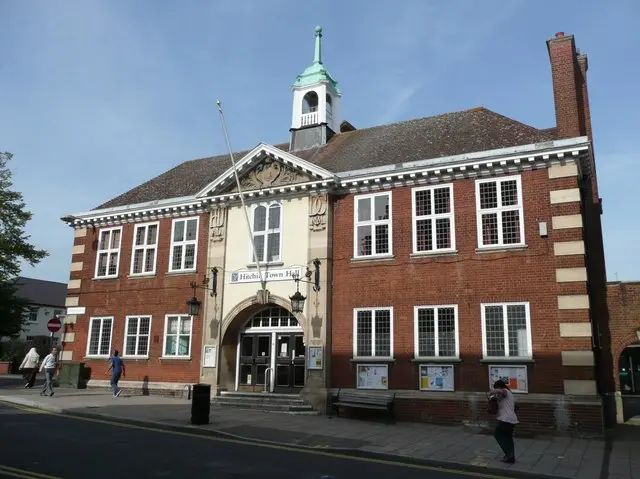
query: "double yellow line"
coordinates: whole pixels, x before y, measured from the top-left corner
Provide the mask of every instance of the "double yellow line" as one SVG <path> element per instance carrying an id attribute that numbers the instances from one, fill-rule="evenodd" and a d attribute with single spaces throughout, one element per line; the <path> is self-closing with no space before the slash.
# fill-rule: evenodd
<path id="1" fill-rule="evenodd" d="M 59 477 L 30 471 L 0 464 L 0 477 L 6 476 L 14 478 L 29 479 L 61 479 Z"/>

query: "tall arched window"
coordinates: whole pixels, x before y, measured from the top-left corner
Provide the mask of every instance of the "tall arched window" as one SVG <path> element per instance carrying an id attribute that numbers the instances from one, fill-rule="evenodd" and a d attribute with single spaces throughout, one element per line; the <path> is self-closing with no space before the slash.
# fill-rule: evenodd
<path id="1" fill-rule="evenodd" d="M 255 254 L 252 261 L 256 262 L 256 256 L 258 262 L 276 262 L 281 261 L 281 205 L 278 203 L 273 203 L 269 205 L 259 205 L 255 207 L 253 218 L 253 230 L 255 249 Z"/>

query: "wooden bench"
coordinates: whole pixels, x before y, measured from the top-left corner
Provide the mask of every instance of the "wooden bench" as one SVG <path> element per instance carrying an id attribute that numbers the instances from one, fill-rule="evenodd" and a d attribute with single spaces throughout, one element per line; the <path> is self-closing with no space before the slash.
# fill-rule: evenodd
<path id="1" fill-rule="evenodd" d="M 362 409 L 379 410 L 384 411 L 389 419 L 394 419 L 394 410 L 393 408 L 395 396 L 394 392 L 381 391 L 349 390 L 340 390 L 332 396 L 331 407 L 339 417 L 339 407 L 358 408 Z"/>

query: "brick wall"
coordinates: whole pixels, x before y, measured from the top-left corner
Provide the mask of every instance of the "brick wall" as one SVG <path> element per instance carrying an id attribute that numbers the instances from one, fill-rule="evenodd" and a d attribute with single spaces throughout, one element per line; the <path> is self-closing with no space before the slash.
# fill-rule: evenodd
<path id="1" fill-rule="evenodd" d="M 200 281 L 205 273 L 208 224 L 208 215 L 201 215 L 198 234 L 197 269 L 195 273 L 168 273 L 172 219 L 159 219 L 158 248 L 155 275 L 147 277 L 129 277 L 134 229 L 134 224 L 123 225 L 119 264 L 119 277 L 115 279 L 94 279 L 97 246 L 100 228 L 87 228 L 85 236 L 75 236 L 70 281 L 76 287 L 68 290 L 68 298 L 78 297 L 78 305 L 86 307 L 85 314 L 77 316 L 75 323 L 67 324 L 67 333 L 72 333 L 73 341 L 64 343 L 64 351 L 72 351 L 72 359 L 86 361 L 92 380 L 109 379 L 105 375 L 108 365 L 104 359 L 85 359 L 89 329 L 89 321 L 92 316 L 114 316 L 111 350 L 123 351 L 125 320 L 126 315 L 152 315 L 148 359 L 125 359 L 127 370 L 127 380 L 135 381 L 192 383 L 199 381 L 200 359 L 202 340 L 202 318 L 195 317 L 192 324 L 191 359 L 162 359 L 166 314 L 188 314 L 186 302 L 194 292 L 189 286 L 190 281 Z M 195 294 L 203 302 L 202 289 Z"/>
<path id="2" fill-rule="evenodd" d="M 561 361 L 561 350 L 591 350 L 591 338 L 561 338 L 559 334 L 558 295 L 587 294 L 586 282 L 556 283 L 556 268 L 576 268 L 585 266 L 584 256 L 554 256 L 553 243 L 559 241 L 581 241 L 582 229 L 550 230 L 547 239 L 538 235 L 538 223 L 544 221 L 551 225 L 552 214 L 580 213 L 579 205 L 554 205 L 554 213 L 548 199 L 550 189 L 576 187 L 576 177 L 549 179 L 546 169 L 522 172 L 525 231 L 527 248 L 521 251 L 477 252 L 475 179 L 454 181 L 455 231 L 458 254 L 426 258 L 412 258 L 411 187 L 395 188 L 392 193 L 393 223 L 393 260 L 353 262 L 353 228 L 354 196 L 349 195 L 337 200 L 334 206 L 334 279 L 332 353 L 332 387 L 355 387 L 355 365 L 349 360 L 353 355 L 353 308 L 393 306 L 395 363 L 390 365 L 389 384 L 390 389 L 418 389 L 417 366 L 411 363 L 414 353 L 414 305 L 458 304 L 458 314 L 461 364 L 455 366 L 455 388 L 467 391 L 485 391 L 488 386 L 488 367 L 482 362 L 481 303 L 523 301 L 530 301 L 533 351 L 535 363 L 529 365 L 529 393 L 563 393 L 563 380 L 568 378 L 583 380 L 594 379 L 593 367 L 564 368 Z M 588 321 L 588 310 L 564 310 L 563 321 Z"/>
<path id="3" fill-rule="evenodd" d="M 613 282 L 608 284 L 607 295 L 609 310 L 611 337 L 611 345 L 613 360 L 613 370 L 615 381 L 615 390 L 620 391 L 619 377 L 617 372 L 619 363 L 620 355 L 625 348 L 631 344 L 639 343 L 636 335 L 636 331 L 640 326 L 640 282 Z"/>

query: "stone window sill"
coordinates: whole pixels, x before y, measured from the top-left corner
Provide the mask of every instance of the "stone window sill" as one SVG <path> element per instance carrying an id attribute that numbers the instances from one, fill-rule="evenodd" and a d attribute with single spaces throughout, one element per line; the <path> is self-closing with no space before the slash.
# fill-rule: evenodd
<path id="1" fill-rule="evenodd" d="M 519 244 L 517 245 L 500 245 L 494 246 L 480 247 L 476 248 L 475 252 L 476 254 L 495 253 L 505 252 L 524 251 L 528 249 L 528 245 L 524 244 Z"/>

